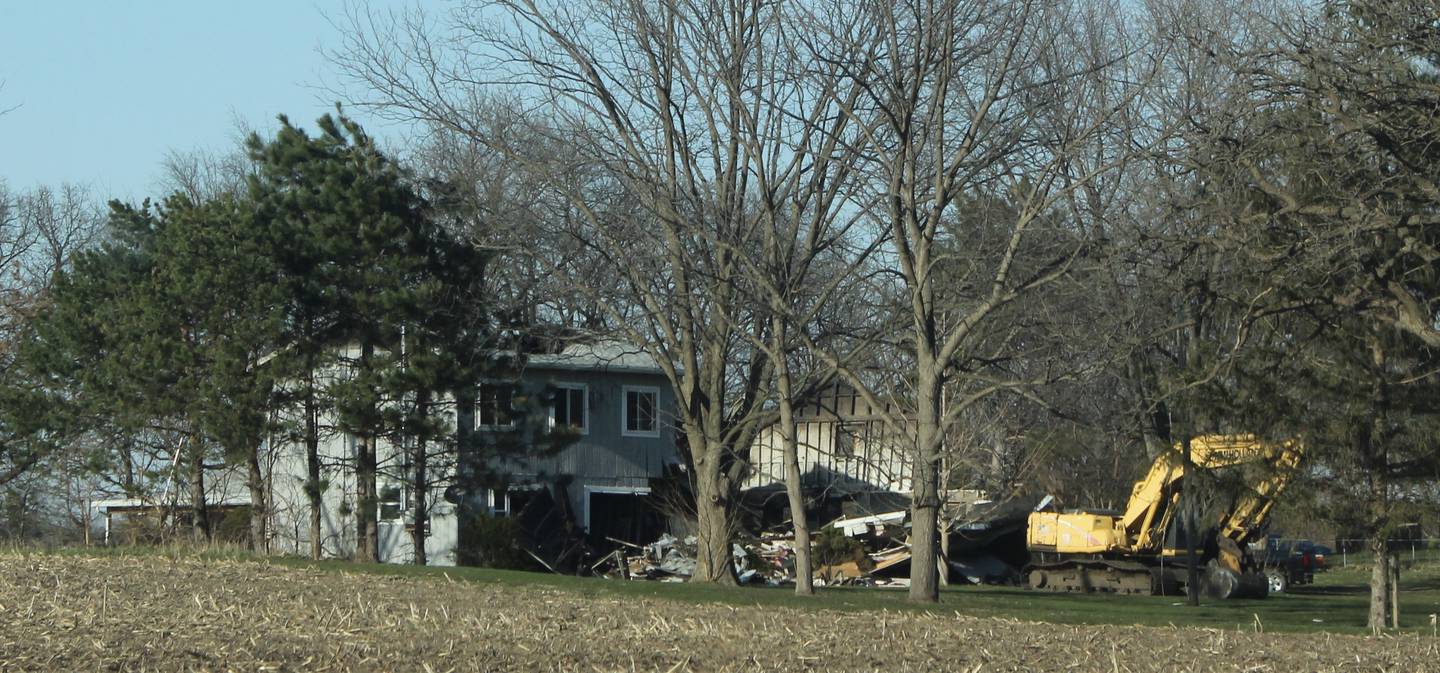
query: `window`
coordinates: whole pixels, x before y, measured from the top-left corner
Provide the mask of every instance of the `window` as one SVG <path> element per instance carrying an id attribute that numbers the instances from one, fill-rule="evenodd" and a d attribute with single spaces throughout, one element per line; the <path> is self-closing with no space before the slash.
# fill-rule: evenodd
<path id="1" fill-rule="evenodd" d="M 624 387 L 624 403 L 622 407 L 622 426 L 624 435 L 655 437 L 659 435 L 657 418 L 658 398 L 658 388 Z"/>
<path id="2" fill-rule="evenodd" d="M 583 384 L 558 384 L 556 388 L 551 410 L 551 428 L 568 428 L 584 434 L 588 431 L 587 415 L 586 388 Z"/>
<path id="3" fill-rule="evenodd" d="M 835 457 L 844 458 L 855 458 L 855 450 L 862 428 L 858 423 L 842 423 L 833 424 L 834 440 L 834 448 L 833 453 Z"/>
<path id="4" fill-rule="evenodd" d="M 385 486 L 379 490 L 379 515 L 381 521 L 392 521 L 399 520 L 404 507 L 402 488 L 398 486 Z"/>
<path id="5" fill-rule="evenodd" d="M 476 407 L 476 428 L 503 429 L 510 428 L 514 426 L 513 402 L 515 390 L 515 386 L 511 384 L 499 383 L 482 383 L 479 388 Z"/>
<path id="6" fill-rule="evenodd" d="M 507 517 L 510 513 L 510 499 L 507 491 L 498 491 L 494 489 L 488 489 L 488 497 L 491 515 L 495 517 Z"/>

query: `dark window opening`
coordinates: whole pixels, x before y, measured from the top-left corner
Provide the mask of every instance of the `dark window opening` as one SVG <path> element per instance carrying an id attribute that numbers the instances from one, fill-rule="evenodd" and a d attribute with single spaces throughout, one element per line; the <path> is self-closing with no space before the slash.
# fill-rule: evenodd
<path id="1" fill-rule="evenodd" d="M 657 431 L 656 412 L 656 395 L 655 391 L 637 390 L 627 390 L 625 397 L 625 431 L 633 433 L 653 433 Z"/>
<path id="2" fill-rule="evenodd" d="M 554 428 L 569 428 L 582 431 L 587 427 L 585 396 L 585 389 L 574 387 L 561 387 L 556 391 L 552 409 L 552 417 Z"/>
<path id="3" fill-rule="evenodd" d="M 477 402 L 477 423 L 479 427 L 501 428 L 512 427 L 514 422 L 514 416 L 512 407 L 515 389 L 513 385 L 507 384 L 495 384 L 487 383 L 480 386 Z"/>

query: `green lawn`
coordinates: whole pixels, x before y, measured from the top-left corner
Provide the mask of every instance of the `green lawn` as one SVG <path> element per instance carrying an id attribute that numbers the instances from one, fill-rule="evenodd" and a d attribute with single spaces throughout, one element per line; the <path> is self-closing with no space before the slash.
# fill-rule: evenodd
<path id="1" fill-rule="evenodd" d="M 197 554 L 205 558 L 267 562 L 283 566 L 318 569 L 322 571 L 433 578 L 445 576 L 457 581 L 550 587 L 583 595 L 631 596 L 681 601 L 862 611 L 915 610 L 1071 624 L 1133 624 L 1211 627 L 1232 630 L 1366 632 L 1368 569 L 1355 565 L 1319 574 L 1316 583 L 1261 600 L 1203 601 L 1199 608 L 1187 606 L 1183 597 L 1055 594 L 1011 587 L 956 586 L 944 589 L 939 606 L 907 603 L 904 590 L 845 588 L 821 589 L 818 597 L 799 598 L 788 588 L 741 587 L 735 588 L 675 583 L 610 580 L 479 568 L 429 568 L 287 558 L 261 558 L 234 551 L 193 551 L 122 548 L 105 550 L 74 550 L 65 553 L 96 554 Z M 1403 630 L 1431 633 L 1430 614 L 1440 613 L 1440 564 L 1423 564 L 1407 568 L 1402 575 L 1401 614 Z"/>

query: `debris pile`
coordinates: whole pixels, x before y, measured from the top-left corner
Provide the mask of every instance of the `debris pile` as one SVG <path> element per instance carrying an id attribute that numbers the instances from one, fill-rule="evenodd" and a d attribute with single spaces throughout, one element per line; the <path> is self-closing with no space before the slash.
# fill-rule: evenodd
<path id="1" fill-rule="evenodd" d="M 899 511 L 869 516 L 838 519 L 823 527 L 810 539 L 815 586 L 858 585 L 908 587 L 910 549 L 904 541 L 907 512 Z M 696 570 L 697 539 L 693 535 L 681 539 L 666 533 L 659 540 L 643 545 L 610 538 L 618 547 L 591 567 L 592 572 L 610 578 L 678 582 L 689 578 Z M 795 583 L 795 537 L 781 533 L 768 533 L 732 543 L 732 559 L 739 582 L 777 586 Z"/>

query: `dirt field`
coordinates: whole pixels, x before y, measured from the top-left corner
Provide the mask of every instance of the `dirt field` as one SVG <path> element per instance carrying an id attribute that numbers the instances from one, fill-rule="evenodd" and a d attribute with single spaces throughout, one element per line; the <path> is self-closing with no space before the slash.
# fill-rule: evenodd
<path id="1" fill-rule="evenodd" d="M 0 554 L 0 671 L 164 670 L 235 671 L 732 671 L 1175 671 L 1440 671 L 1440 650 L 1435 639 L 1411 636 L 1379 639 L 1318 635 L 1285 635 L 1138 627 L 1074 627 L 948 615 L 806 611 L 599 597 L 553 590 L 289 569 L 259 563 L 157 558 L 93 558 Z"/>

